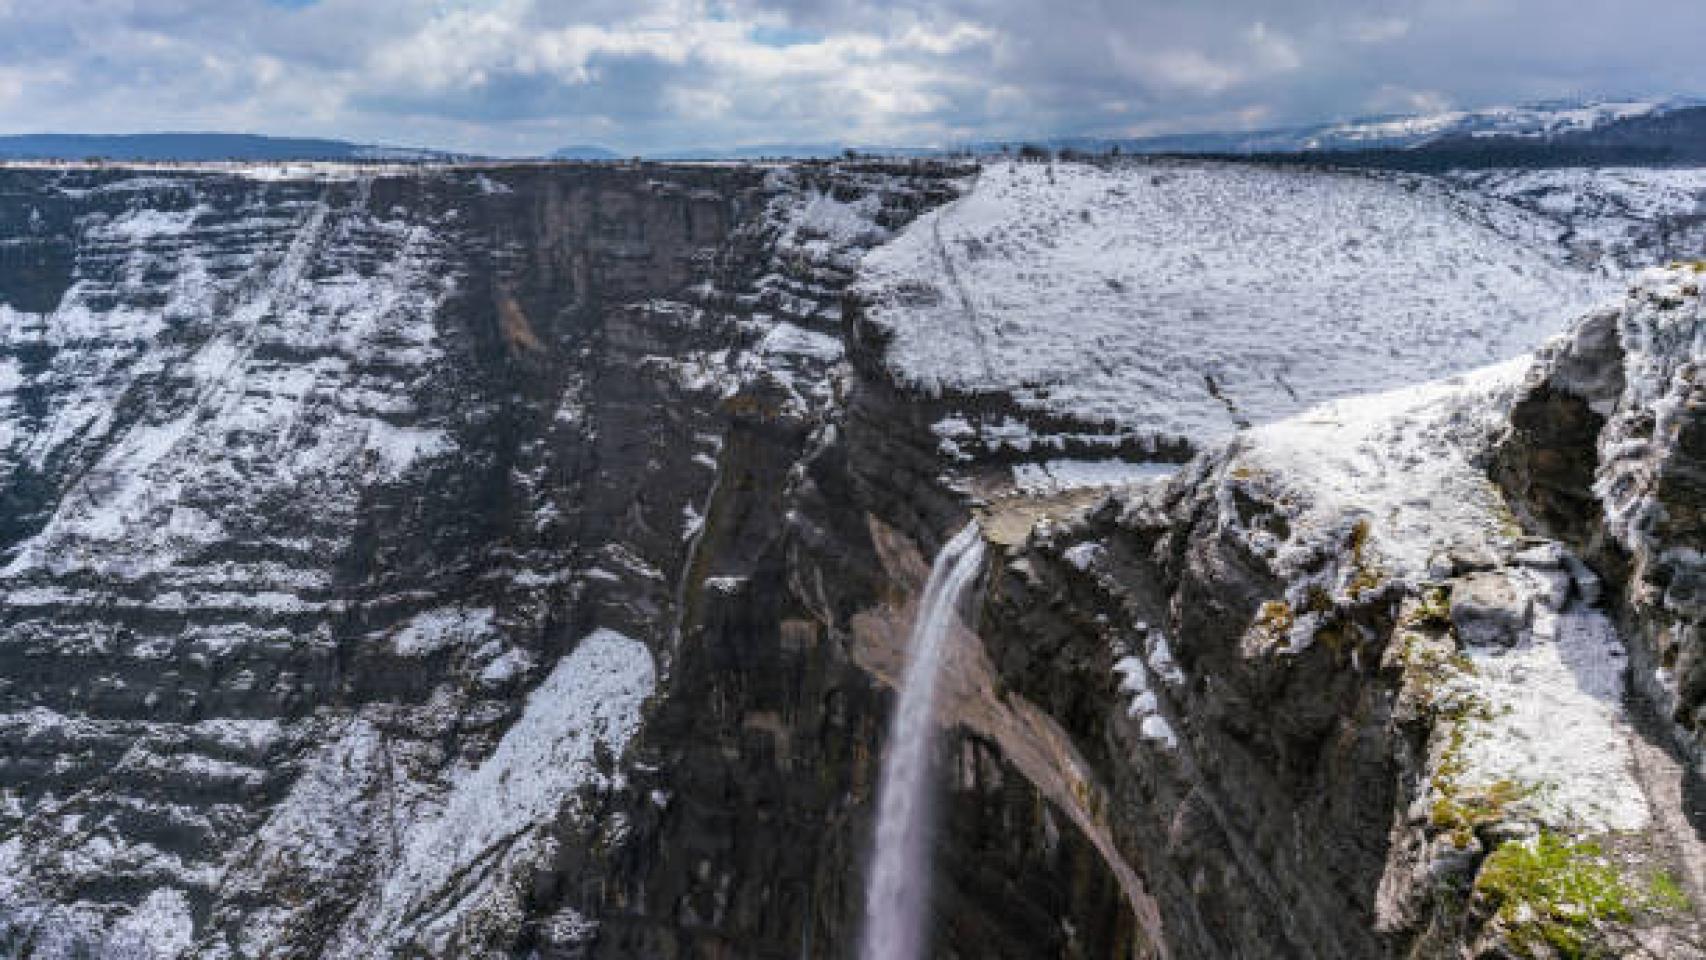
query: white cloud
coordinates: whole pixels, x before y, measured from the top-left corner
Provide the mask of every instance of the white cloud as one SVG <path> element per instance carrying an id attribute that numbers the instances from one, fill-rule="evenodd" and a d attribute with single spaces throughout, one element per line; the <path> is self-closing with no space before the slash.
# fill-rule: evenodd
<path id="1" fill-rule="evenodd" d="M 1217 61 L 1198 51 L 1192 50 L 1169 50 L 1141 58 L 1137 65 L 1139 72 L 1147 79 L 1166 88 L 1210 94 L 1218 93 L 1242 81 L 1246 76 L 1238 67 Z"/>
<path id="2" fill-rule="evenodd" d="M 1706 34 L 1706 5 L 1649 0 L 1574 9 L 1564 18 L 1538 0 L 1405 0 L 1372 14 L 1363 0 L 1278 5 L 1265 1 L 1067 0 L 1048 5 L 1018 0 L 327 0 L 294 9 L 257 0 L 75 0 L 29 5 L 0 0 L 0 124 L 9 129 L 105 130 L 227 128 L 500 151 L 539 151 L 596 138 L 622 150 L 718 143 L 844 140 L 946 143 L 958 138 L 1198 129 L 1209 123 L 1293 123 L 1348 116 L 1370 109 L 1423 109 L 1447 103 L 1474 105 L 1580 93 L 1634 94 L 1706 92 L 1706 67 L 1691 38 Z"/>
<path id="3" fill-rule="evenodd" d="M 896 45 L 901 49 L 918 51 L 939 56 L 957 53 L 977 46 L 991 44 L 998 40 L 998 35 L 990 29 L 972 23 L 962 22 L 953 24 L 945 29 L 934 29 L 918 24 L 913 25 L 900 35 Z"/>
<path id="4" fill-rule="evenodd" d="M 1267 71 L 1284 72 L 1295 70 L 1303 64 L 1302 58 L 1293 42 L 1283 34 L 1269 28 L 1265 22 L 1257 22 L 1248 29 L 1246 36 L 1255 62 Z"/>
<path id="5" fill-rule="evenodd" d="M 1364 104 L 1366 110 L 1375 113 L 1395 113 L 1440 114 L 1453 108 L 1451 98 L 1440 91 L 1411 89 L 1388 84 L 1377 88 Z"/>

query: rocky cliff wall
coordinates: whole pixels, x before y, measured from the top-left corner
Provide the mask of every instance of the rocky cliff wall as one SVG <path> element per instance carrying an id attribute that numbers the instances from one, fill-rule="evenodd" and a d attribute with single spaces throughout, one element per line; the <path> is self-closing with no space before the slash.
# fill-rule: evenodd
<path id="1" fill-rule="evenodd" d="M 971 186 L 970 169 L 863 162 L 770 168 L 635 166 L 456 168 L 401 174 L 88 170 L 0 170 L 0 912 L 0 953 L 29 957 L 851 957 L 858 938 L 878 760 L 918 588 L 942 537 L 976 513 L 997 548 L 945 677 L 933 955 L 945 957 L 1336 957 L 1502 955 L 1566 946 L 1696 956 L 1703 879 L 1687 779 L 1656 737 L 1690 749 L 1698 736 L 1698 612 L 1690 604 L 1698 286 L 1668 273 L 1546 355 L 1459 383 L 1328 408 L 1216 444 L 1107 433 L 1107 425 L 1027 410 L 1002 391 L 921 391 L 893 373 L 890 336 L 856 295 L 861 256 Z M 1175 466 L 1207 446 L 1170 481 L 1041 495 L 1014 477 L 1043 457 L 1124 457 Z M 1526 849 L 1616 895 L 1584 919 L 1509 879 Z M 1622 637 L 1639 688 L 1659 717 L 1624 705 Z M 956 417 L 991 429 L 945 436 Z"/>
<path id="2" fill-rule="evenodd" d="M 335 169 L 287 175 L 73 169 L 4 171 L 5 260 L 0 265 L 0 382 L 5 385 L 0 789 L 5 789 L 1 952 L 23 955 L 371 956 L 574 949 L 596 925 L 568 908 L 619 913 L 625 888 L 609 856 L 634 808 L 653 809 L 624 753 L 660 685 L 721 683 L 677 668 L 681 637 L 725 613 L 702 583 L 766 561 L 774 497 L 828 398 L 846 256 L 952 192 L 952 170 L 560 167 L 375 176 Z M 694 927 L 687 899 L 658 911 L 660 925 Z"/>
<path id="3" fill-rule="evenodd" d="M 1622 305 L 1589 315 L 1530 366 L 1524 361 L 1456 383 L 1340 404 L 1257 431 L 1174 478 L 1034 525 L 994 572 L 980 630 L 1009 697 L 1025 697 L 1061 723 L 1111 789 L 1103 820 L 1155 897 L 1170 954 L 1197 957 L 1702 956 L 1703 851 L 1693 687 L 1699 616 L 1687 602 L 1699 539 L 1691 523 L 1697 461 L 1687 445 L 1698 413 L 1698 271 L 1690 266 L 1646 274 Z M 991 514 L 1030 509 L 1022 502 L 994 504 Z"/>

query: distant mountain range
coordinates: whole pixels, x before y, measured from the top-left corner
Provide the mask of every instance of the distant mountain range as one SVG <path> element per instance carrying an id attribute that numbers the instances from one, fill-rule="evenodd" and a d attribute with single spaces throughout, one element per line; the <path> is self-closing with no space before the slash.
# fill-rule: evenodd
<path id="1" fill-rule="evenodd" d="M 568 161 L 609 161 L 623 159 L 623 155 L 614 150 L 599 145 L 577 145 L 558 149 L 548 155 L 546 159 Z"/>
<path id="2" fill-rule="evenodd" d="M 430 149 L 381 146 L 330 139 L 274 137 L 262 135 L 196 132 L 100 135 L 46 133 L 0 136 L 0 159 L 78 160 L 87 159 L 152 162 L 245 161 L 371 161 L 417 162 L 462 159 L 465 155 Z"/>
<path id="3" fill-rule="evenodd" d="M 836 143 L 767 144 L 733 148 L 695 148 L 643 153 L 648 159 L 743 160 L 781 157 L 803 159 L 834 158 L 850 153 L 871 156 L 907 157 L 958 154 L 990 155 L 1022 150 L 1026 146 L 1091 153 L 1330 156 L 1367 153 L 1366 162 L 1395 151 L 1433 156 L 1502 155 L 1508 153 L 1561 155 L 1580 150 L 1638 158 L 1688 160 L 1706 158 L 1706 98 L 1672 98 L 1663 100 L 1561 101 L 1473 110 L 1373 117 L 1335 123 L 1248 131 L 1225 131 L 1132 138 L 1068 137 L 976 141 L 949 147 L 860 146 Z M 603 149 L 578 146 L 576 153 Z"/>
<path id="4" fill-rule="evenodd" d="M 866 145 L 835 143 L 770 143 L 724 148 L 702 147 L 672 149 L 647 152 L 642 154 L 645 158 L 659 160 L 734 161 L 784 158 L 791 159 L 832 159 L 852 154 L 883 157 L 917 157 L 938 156 L 951 152 L 942 148 L 886 145 Z"/>
<path id="5" fill-rule="evenodd" d="M 1556 101 L 1520 106 L 1502 106 L 1476 110 L 1373 117 L 1335 123 L 1240 132 L 1212 132 L 1132 138 L 1061 137 L 1029 141 L 990 141 L 967 145 L 972 153 L 985 153 L 1016 149 L 1026 143 L 1060 149 L 1105 153 L 1115 149 L 1128 153 L 1303 154 L 1390 150 L 1457 149 L 1473 141 L 1553 143 L 1589 140 L 1591 135 L 1615 129 L 1656 133 L 1665 125 L 1653 123 L 1660 118 L 1706 108 L 1706 98 L 1673 98 L 1664 100 L 1628 101 Z"/>
<path id="6" fill-rule="evenodd" d="M 774 143 L 732 147 L 694 147 L 640 152 L 644 159 L 731 162 L 771 158 L 826 159 L 853 153 L 867 156 L 918 157 L 968 153 L 983 156 L 1018 151 L 1027 146 L 1089 153 L 1254 155 L 1344 159 L 1348 162 L 1416 166 L 1449 161 L 1473 164 L 1613 160 L 1635 162 L 1690 162 L 1706 160 L 1706 98 L 1673 98 L 1661 100 L 1556 101 L 1522 106 L 1365 118 L 1345 122 L 1252 131 L 1209 132 L 1133 138 L 1069 137 L 979 141 L 947 147 L 873 146 L 832 143 Z M 472 155 L 425 148 L 400 148 L 336 140 L 219 133 L 161 133 L 121 135 L 39 134 L 0 136 L 0 159 L 98 159 L 120 161 L 346 161 L 436 162 L 482 159 Z M 633 156 L 601 145 L 583 144 L 561 148 L 537 160 L 608 162 Z"/>

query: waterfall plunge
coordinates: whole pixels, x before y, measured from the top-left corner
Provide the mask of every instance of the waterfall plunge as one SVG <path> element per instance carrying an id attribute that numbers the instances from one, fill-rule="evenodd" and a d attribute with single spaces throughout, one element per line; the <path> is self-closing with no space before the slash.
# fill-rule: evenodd
<path id="1" fill-rule="evenodd" d="M 877 825 L 862 952 L 863 960 L 915 960 L 923 955 L 924 927 L 930 882 L 929 841 L 935 692 L 945 638 L 957 619 L 960 597 L 980 571 L 985 545 L 976 522 L 972 522 L 943 547 L 932 568 L 921 599 L 909 643 L 909 658 L 892 722 L 881 776 Z"/>

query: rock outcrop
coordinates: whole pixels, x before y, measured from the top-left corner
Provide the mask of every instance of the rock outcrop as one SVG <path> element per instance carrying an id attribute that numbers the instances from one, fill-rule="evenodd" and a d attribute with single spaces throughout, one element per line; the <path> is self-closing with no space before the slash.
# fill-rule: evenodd
<path id="1" fill-rule="evenodd" d="M 1500 450 L 1499 475 L 1513 494 L 1514 505 L 1542 529 L 1571 543 L 1608 581 L 1611 602 L 1630 641 L 1633 681 L 1678 746 L 1699 766 L 1706 757 L 1706 644 L 1701 632 L 1706 615 L 1706 471 L 1706 373 L 1706 318 L 1700 305 L 1706 265 L 1695 263 L 1647 272 L 1622 305 L 1591 314 L 1571 334 L 1543 352 L 1531 388 L 1513 412 L 1513 432 Z"/>
<path id="2" fill-rule="evenodd" d="M 1695 746 L 1688 674 L 1700 619 L 1685 602 L 1700 535 L 1689 525 L 1699 460 L 1685 444 L 1698 409 L 1699 297 L 1692 266 L 1645 275 L 1623 306 L 1591 314 L 1528 368 L 1520 362 L 1456 384 L 1343 403 L 1253 433 L 1165 484 L 1111 496 L 1087 510 L 1042 523 L 1010 549 L 991 586 L 981 628 L 1005 689 L 1056 717 L 1112 788 L 1105 818 L 1125 858 L 1155 893 L 1170 955 L 1198 957 L 1703 956 L 1700 769 L 1676 762 Z M 1656 705 L 1671 722 L 1667 738 L 1641 714 Z"/>

